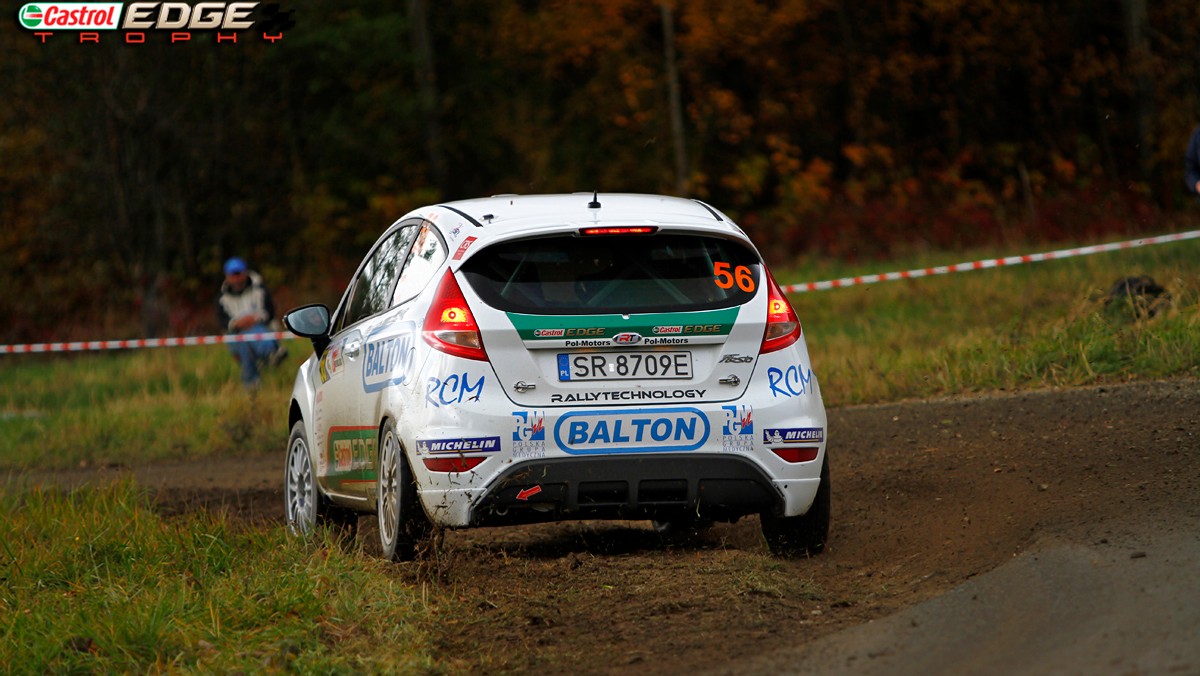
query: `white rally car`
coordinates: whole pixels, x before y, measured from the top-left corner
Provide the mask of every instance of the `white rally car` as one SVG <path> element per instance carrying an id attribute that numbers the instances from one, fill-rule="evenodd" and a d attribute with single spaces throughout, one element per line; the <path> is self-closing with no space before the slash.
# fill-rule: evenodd
<path id="1" fill-rule="evenodd" d="M 721 212 L 700 201 L 649 195 L 591 194 L 504 196 L 444 203 L 415 210 L 388 227 L 362 262 L 335 312 L 316 304 L 292 310 L 284 319 L 290 331 L 311 339 L 316 353 L 299 368 L 290 407 L 285 489 L 287 522 L 302 534 L 323 523 L 352 527 L 359 512 L 376 512 L 383 553 L 394 560 L 413 558 L 432 526 L 473 527 L 575 519 L 647 519 L 664 531 L 684 532 L 714 522 L 758 513 L 769 550 L 780 556 L 812 555 L 823 549 L 831 518 L 826 415 L 798 317 L 744 232 Z"/>

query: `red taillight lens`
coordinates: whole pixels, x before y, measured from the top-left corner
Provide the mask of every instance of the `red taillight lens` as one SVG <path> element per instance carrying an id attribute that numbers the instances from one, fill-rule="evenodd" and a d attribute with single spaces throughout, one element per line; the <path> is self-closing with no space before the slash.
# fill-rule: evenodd
<path id="1" fill-rule="evenodd" d="M 472 469 L 481 463 L 487 458 L 483 457 L 456 457 L 434 458 L 424 458 L 423 462 L 425 466 L 429 471 L 438 472 L 464 472 Z"/>
<path id="2" fill-rule="evenodd" d="M 658 231 L 658 226 L 617 226 L 615 227 L 590 227 L 580 229 L 579 233 L 586 236 L 603 235 L 653 234 Z"/>
<path id="3" fill-rule="evenodd" d="M 801 325 L 793 308 L 769 271 L 766 272 L 768 287 L 768 299 L 766 327 L 761 347 L 760 353 L 765 354 L 785 348 L 795 343 L 801 335 Z"/>
<path id="4" fill-rule="evenodd" d="M 452 272 L 447 270 L 436 290 L 434 300 L 424 320 L 423 335 L 425 341 L 438 350 L 452 355 L 470 359 L 486 361 L 488 359 L 478 327 L 464 296 Z"/>
<path id="5" fill-rule="evenodd" d="M 785 461 L 791 463 L 808 462 L 816 459 L 819 452 L 819 448 L 813 447 L 789 447 L 787 448 L 772 448 L 771 450 L 778 456 Z"/>

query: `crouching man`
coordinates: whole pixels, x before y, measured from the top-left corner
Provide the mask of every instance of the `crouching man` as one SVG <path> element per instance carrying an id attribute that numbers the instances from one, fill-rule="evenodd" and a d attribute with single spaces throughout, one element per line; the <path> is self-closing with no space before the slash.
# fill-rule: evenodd
<path id="1" fill-rule="evenodd" d="M 275 307 L 269 291 L 258 273 L 249 269 L 245 261 L 234 256 L 224 263 L 224 279 L 217 301 L 218 318 L 229 335 L 237 335 L 270 332 L 269 324 L 275 317 Z M 253 389 L 259 385 L 260 363 L 276 366 L 286 358 L 287 350 L 278 340 L 270 339 L 229 343 L 229 349 L 241 366 L 241 379 L 244 386 Z"/>

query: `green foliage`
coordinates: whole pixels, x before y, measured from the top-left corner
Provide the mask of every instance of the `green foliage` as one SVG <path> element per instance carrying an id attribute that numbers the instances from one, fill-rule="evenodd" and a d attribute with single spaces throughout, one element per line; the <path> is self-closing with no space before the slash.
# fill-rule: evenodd
<path id="1" fill-rule="evenodd" d="M 435 662 L 427 637 L 420 627 L 427 613 L 416 590 L 395 583 L 388 564 L 342 551 L 333 535 L 324 532 L 309 541 L 288 537 L 282 528 L 246 533 L 219 515 L 201 514 L 168 522 L 151 511 L 145 498 L 128 483 L 66 493 L 38 490 L 0 492 L 0 612 L 0 671 L 7 673 L 127 673 L 172 671 L 239 672 L 283 671 L 356 673 L 385 670 L 406 671 L 429 670 Z"/>

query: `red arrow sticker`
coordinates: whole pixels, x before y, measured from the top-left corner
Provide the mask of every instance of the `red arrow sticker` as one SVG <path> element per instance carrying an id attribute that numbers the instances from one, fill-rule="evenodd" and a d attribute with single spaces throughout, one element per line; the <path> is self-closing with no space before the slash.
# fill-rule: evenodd
<path id="1" fill-rule="evenodd" d="M 535 485 L 535 486 L 519 491 L 517 495 L 517 499 L 522 501 L 527 500 L 532 496 L 541 492 L 543 488 L 539 485 Z"/>

